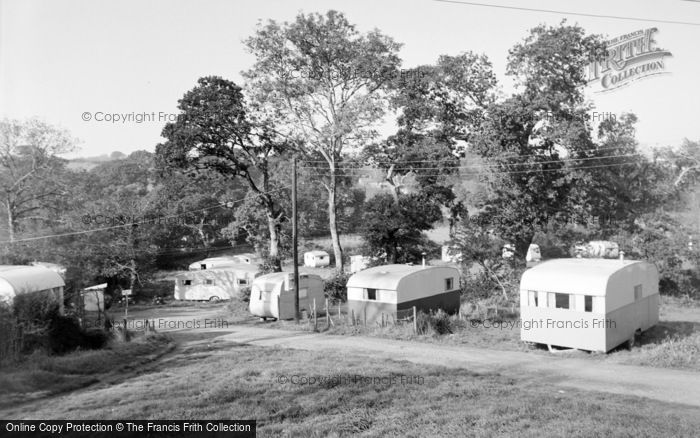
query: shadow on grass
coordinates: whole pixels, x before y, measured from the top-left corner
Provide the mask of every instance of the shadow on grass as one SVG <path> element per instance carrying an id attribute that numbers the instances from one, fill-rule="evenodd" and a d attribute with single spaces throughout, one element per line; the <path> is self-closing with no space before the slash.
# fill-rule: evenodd
<path id="1" fill-rule="evenodd" d="M 174 345 L 168 337 L 160 335 L 145 336 L 128 343 L 113 341 L 105 349 L 78 351 L 59 356 L 54 356 L 38 351 L 18 362 L 0 369 L 0 409 L 26 402 L 81 389 L 99 382 L 113 383 L 125 380 L 132 372 L 140 370 L 143 366 L 156 360 L 173 349 Z"/>
<path id="2" fill-rule="evenodd" d="M 660 344 L 666 341 L 670 338 L 684 339 L 700 332 L 700 323 L 683 321 L 664 321 L 649 329 L 636 338 L 636 345 L 643 346 L 653 344 Z"/>

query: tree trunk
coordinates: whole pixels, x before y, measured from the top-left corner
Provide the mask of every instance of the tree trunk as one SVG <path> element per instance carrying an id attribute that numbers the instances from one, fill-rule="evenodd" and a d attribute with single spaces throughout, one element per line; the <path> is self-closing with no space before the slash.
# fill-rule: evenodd
<path id="1" fill-rule="evenodd" d="M 396 245 L 391 245 L 388 249 L 389 249 L 389 251 L 387 255 L 387 263 L 390 264 L 395 264 L 397 259 L 398 249 L 397 251 Z"/>
<path id="2" fill-rule="evenodd" d="M 267 217 L 270 236 L 269 251 L 269 257 L 271 261 L 274 261 L 274 272 L 281 272 L 281 260 L 279 256 L 279 247 L 280 241 L 279 224 L 278 219 L 274 217 L 274 214 L 268 211 L 266 215 Z"/>
<path id="3" fill-rule="evenodd" d="M 14 242 L 14 228 L 15 224 L 14 217 L 12 210 L 12 207 L 8 199 L 7 206 L 7 223 L 8 235 L 8 239 L 10 243 Z"/>
<path id="4" fill-rule="evenodd" d="M 207 257 L 209 256 L 209 242 L 205 232 L 204 231 L 204 224 L 205 220 L 206 219 L 202 218 L 199 224 L 196 228 L 201 240 Z"/>
<path id="5" fill-rule="evenodd" d="M 331 168 L 330 182 L 328 186 L 328 192 L 329 196 L 328 201 L 328 205 L 329 225 L 335 259 L 335 266 L 337 271 L 343 271 L 344 267 L 343 253 L 339 237 L 336 214 L 336 193 L 337 189 L 336 182 L 335 167 L 334 164 Z"/>
<path id="6" fill-rule="evenodd" d="M 133 290 L 136 278 L 136 263 L 135 259 L 132 258 L 130 261 L 130 291 L 131 289 L 133 294 Z M 128 300 L 131 297 L 127 297 Z"/>
<path id="7" fill-rule="evenodd" d="M 517 239 L 514 243 L 515 247 L 515 253 L 514 257 L 522 257 L 523 260 L 527 253 L 529 246 L 532 241 L 534 234 L 529 234 L 525 236 L 524 235 L 521 239 Z"/>
<path id="8" fill-rule="evenodd" d="M 391 185 L 393 189 L 391 192 L 393 199 L 394 197 L 394 201 L 398 206 L 400 192 L 400 188 L 401 184 L 395 180 L 394 173 L 395 164 L 392 164 L 386 175 L 385 180 Z"/>

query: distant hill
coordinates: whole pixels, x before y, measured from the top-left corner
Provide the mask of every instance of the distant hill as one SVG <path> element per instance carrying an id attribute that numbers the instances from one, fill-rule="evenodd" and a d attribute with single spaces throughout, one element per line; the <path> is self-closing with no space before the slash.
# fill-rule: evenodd
<path id="1" fill-rule="evenodd" d="M 67 167 L 72 170 L 90 170 L 98 165 L 106 162 L 119 160 L 123 159 L 127 157 L 123 152 L 115 151 L 108 155 L 104 154 L 99 156 L 87 157 L 81 157 L 73 159 L 68 160 Z"/>

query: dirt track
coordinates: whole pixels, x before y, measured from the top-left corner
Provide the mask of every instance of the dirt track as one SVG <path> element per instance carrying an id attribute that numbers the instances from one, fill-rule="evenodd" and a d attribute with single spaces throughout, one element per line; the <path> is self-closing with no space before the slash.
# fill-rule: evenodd
<path id="1" fill-rule="evenodd" d="M 202 324 L 196 329 L 166 330 L 182 342 L 195 342 L 217 339 L 269 347 L 288 348 L 319 351 L 326 350 L 340 351 L 353 356 L 362 355 L 393 360 L 404 360 L 417 363 L 467 369 L 478 372 L 494 372 L 520 379 L 535 379 L 544 384 L 552 385 L 552 391 L 573 388 L 644 397 L 662 401 L 680 403 L 700 407 L 700 373 L 687 371 L 606 363 L 599 361 L 534 354 L 524 352 L 493 350 L 463 346 L 435 344 L 358 336 L 338 336 L 292 330 L 283 330 L 247 325 L 230 325 L 226 328 L 205 329 Z M 169 321 L 189 321 L 215 318 L 217 308 L 183 310 L 167 316 Z"/>

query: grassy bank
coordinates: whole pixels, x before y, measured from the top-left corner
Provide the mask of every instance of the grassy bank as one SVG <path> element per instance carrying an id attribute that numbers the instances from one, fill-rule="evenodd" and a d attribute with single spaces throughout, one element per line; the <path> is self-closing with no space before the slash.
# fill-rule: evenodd
<path id="1" fill-rule="evenodd" d="M 531 379 L 518 381 L 496 375 L 479 375 L 471 372 L 331 353 L 273 349 L 215 341 L 193 345 L 159 362 L 147 373 L 135 377 L 127 384 L 85 391 L 63 398 L 60 404 L 43 403 L 25 407 L 22 415 L 34 418 L 150 419 L 169 418 L 196 419 L 234 418 L 258 420 L 259 436 L 349 436 L 355 434 L 371 437 L 398 436 L 481 436 L 503 435 L 526 436 L 693 436 L 700 426 L 696 409 L 642 399 L 589 392 L 555 389 L 539 380 Z M 5 417 L 17 417 L 11 410 L 0 411 Z"/>
<path id="2" fill-rule="evenodd" d="M 129 343 L 112 341 L 105 348 L 97 350 L 78 351 L 60 356 L 53 356 L 37 352 L 25 358 L 20 362 L 0 368 L 0 407 L 5 407 L 28 400 L 44 397 L 81 388 L 125 373 L 153 360 L 171 349 L 173 345 L 167 336 L 159 335 L 139 336 Z"/>

